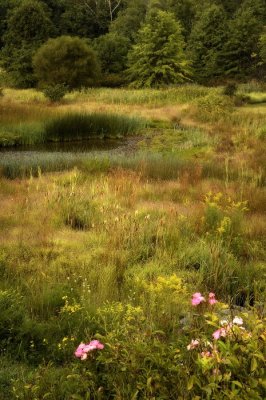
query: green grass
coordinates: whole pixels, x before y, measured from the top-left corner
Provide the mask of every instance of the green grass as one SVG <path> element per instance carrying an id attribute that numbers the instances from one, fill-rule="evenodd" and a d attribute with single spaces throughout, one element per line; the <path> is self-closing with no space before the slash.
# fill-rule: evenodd
<path id="1" fill-rule="evenodd" d="M 150 89 L 141 89 L 137 90 L 127 89 L 105 89 L 107 88 L 85 90 L 81 92 L 75 92 L 66 96 L 66 99 L 72 101 L 95 101 L 109 104 L 142 105 L 156 107 L 158 106 L 187 103 L 196 98 L 204 97 L 211 89 L 201 86 L 192 84 L 188 84 L 162 90 Z"/>
<path id="2" fill-rule="evenodd" d="M 48 120 L 43 119 L 39 121 L 15 123 L 8 123 L 0 125 L 0 146 L 4 147 L 18 145 L 30 145 L 55 141 L 70 141 L 85 140 L 96 137 L 99 138 L 121 137 L 135 134 L 145 127 L 146 122 L 142 119 L 135 117 L 122 116 L 113 114 L 100 113 L 88 114 L 71 113 L 67 114 L 47 117 Z"/>
<path id="3" fill-rule="evenodd" d="M 145 127 L 145 121 L 137 118 L 112 114 L 97 113 L 91 114 L 81 114 L 73 113 L 71 114 L 66 114 L 52 120 L 45 124 L 44 133 L 46 141 L 66 141 L 87 139 L 91 137 L 98 137 L 102 138 L 109 137 L 120 137 L 134 134 Z"/>

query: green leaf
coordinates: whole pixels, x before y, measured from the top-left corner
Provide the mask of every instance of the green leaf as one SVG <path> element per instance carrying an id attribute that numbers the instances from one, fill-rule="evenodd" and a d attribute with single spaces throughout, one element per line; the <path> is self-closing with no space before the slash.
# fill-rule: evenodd
<path id="1" fill-rule="evenodd" d="M 251 361 L 251 372 L 253 372 L 257 369 L 258 363 L 257 365 L 257 361 L 255 357 L 253 357 Z"/>
<path id="2" fill-rule="evenodd" d="M 193 388 L 195 381 L 195 377 L 193 376 L 192 375 L 189 379 L 187 386 L 187 390 L 189 391 Z"/>

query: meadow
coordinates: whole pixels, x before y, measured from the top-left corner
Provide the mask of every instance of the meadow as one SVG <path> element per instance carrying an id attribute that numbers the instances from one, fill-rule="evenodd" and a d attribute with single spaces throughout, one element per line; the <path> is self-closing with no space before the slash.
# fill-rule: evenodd
<path id="1" fill-rule="evenodd" d="M 71 400 L 94 399 L 136 400 L 265 399 L 265 295 L 266 291 L 265 236 L 265 175 L 266 91 L 264 86 L 251 82 L 239 86 L 235 96 L 224 95 L 224 87 L 210 88 L 193 85 L 157 90 L 104 89 L 98 88 L 69 93 L 59 104 L 50 104 L 39 91 L 5 88 L 0 99 L 0 146 L 9 147 L 55 141 L 87 140 L 91 138 L 121 137 L 134 138 L 134 146 L 123 152 L 94 153 L 81 155 L 69 153 L 54 154 L 42 152 L 34 157 L 14 158 L 4 151 L 0 155 L 0 399 L 39 400 Z"/>

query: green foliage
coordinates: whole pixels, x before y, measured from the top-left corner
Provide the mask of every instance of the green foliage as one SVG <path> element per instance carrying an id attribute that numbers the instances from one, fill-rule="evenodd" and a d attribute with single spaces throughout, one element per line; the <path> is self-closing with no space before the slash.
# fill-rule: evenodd
<path id="1" fill-rule="evenodd" d="M 226 75 L 241 77 L 251 74 L 254 70 L 257 62 L 259 37 L 262 30 L 263 24 L 259 5 L 262 4 L 260 0 L 258 0 L 251 4 L 248 1 L 243 3 L 243 4 L 237 11 L 234 18 L 229 22 L 228 31 L 228 39 L 225 44 L 223 50 L 223 55 L 224 63 L 223 70 Z"/>
<path id="2" fill-rule="evenodd" d="M 223 62 L 221 58 L 221 54 L 227 35 L 227 21 L 225 12 L 222 7 L 215 4 L 211 5 L 207 5 L 197 16 L 196 22 L 193 26 L 191 34 L 188 43 L 188 53 L 192 58 L 195 77 L 198 81 L 205 81 L 210 78 L 213 78 L 222 74 Z"/>
<path id="3" fill-rule="evenodd" d="M 58 102 L 63 99 L 63 97 L 67 94 L 68 90 L 68 87 L 64 84 L 56 84 L 54 85 L 45 87 L 43 90 L 43 92 L 46 98 L 47 98 L 52 102 Z"/>
<path id="4" fill-rule="evenodd" d="M 94 136 L 103 137 L 121 136 L 133 134 L 144 126 L 144 122 L 138 118 L 123 116 L 112 114 L 97 113 L 91 114 L 82 114 L 70 113 L 54 119 L 46 124 L 45 133 L 46 140 L 57 140 L 61 141 L 68 140 L 79 140 L 92 137 Z"/>
<path id="5" fill-rule="evenodd" d="M 22 298 L 16 292 L 9 290 L 0 290 L 0 340 L 2 344 L 2 349 L 7 348 L 13 342 L 17 340 L 17 336 L 19 332 L 21 325 L 25 318 L 25 309 L 23 309 Z"/>
<path id="6" fill-rule="evenodd" d="M 261 35 L 260 38 L 259 44 L 260 48 L 260 56 L 263 63 L 266 64 L 266 33 L 265 33 Z"/>
<path id="7" fill-rule="evenodd" d="M 235 95 L 237 91 L 237 87 L 235 83 L 228 83 L 225 87 L 223 91 L 223 94 L 231 97 Z"/>
<path id="8" fill-rule="evenodd" d="M 108 4 L 105 0 L 93 1 L 95 0 L 78 1 L 74 2 L 71 0 L 64 0 L 63 5 L 63 12 L 61 13 L 59 25 L 61 34 L 66 35 L 77 36 L 85 38 L 94 38 L 107 33 L 110 22 L 110 18 L 108 10 Z"/>
<path id="9" fill-rule="evenodd" d="M 195 101 L 197 109 L 196 110 L 196 115 L 201 121 L 206 122 L 217 122 L 227 118 L 230 118 L 233 111 L 234 107 L 233 99 L 230 99 L 229 96 L 224 96 L 217 93 L 213 92 L 204 97 L 199 99 Z"/>
<path id="10" fill-rule="evenodd" d="M 130 45 L 129 39 L 126 38 L 116 33 L 109 33 L 103 36 L 102 36 L 95 40 L 95 48 L 99 57 L 101 64 L 102 71 L 106 74 L 115 73 L 121 73 L 126 67 L 127 55 Z"/>
<path id="11" fill-rule="evenodd" d="M 38 49 L 34 57 L 33 62 L 35 73 L 39 83 L 42 86 L 60 84 L 66 85 L 71 89 L 89 86 L 94 84 L 99 74 L 99 66 L 97 58 L 93 50 L 87 45 L 86 41 L 76 37 L 62 36 L 55 39 L 51 39 Z"/>
<path id="12" fill-rule="evenodd" d="M 19 87 L 32 87 L 35 83 L 35 79 L 33 75 L 32 62 L 32 57 L 37 48 L 46 40 L 52 32 L 52 25 L 48 14 L 42 3 L 36 0 L 25 0 L 13 8 L 8 17 L 7 24 L 7 30 L 4 36 L 3 61 L 4 68 L 12 75 L 15 84 Z"/>
<path id="13" fill-rule="evenodd" d="M 172 14 L 158 10 L 152 10 L 145 23 L 138 33 L 138 39 L 132 50 L 129 54 L 129 63 L 128 76 L 133 85 L 137 87 L 150 87 L 163 86 L 169 84 L 181 83 L 187 80 L 187 76 L 189 72 L 189 64 L 185 57 L 184 48 L 184 40 L 181 31 L 180 23 L 176 21 Z"/>
<path id="14" fill-rule="evenodd" d="M 136 0 L 132 1 L 128 1 L 126 8 L 119 12 L 117 18 L 111 23 L 110 28 L 110 32 L 123 37 L 124 38 L 128 39 L 131 43 L 135 43 L 138 30 L 140 29 L 142 23 L 144 22 L 147 10 L 148 4 L 146 0 Z"/>

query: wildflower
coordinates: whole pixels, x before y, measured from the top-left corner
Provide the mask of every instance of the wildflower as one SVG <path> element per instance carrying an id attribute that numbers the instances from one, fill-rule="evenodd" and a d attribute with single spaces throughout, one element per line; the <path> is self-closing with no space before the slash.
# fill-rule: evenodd
<path id="1" fill-rule="evenodd" d="M 211 292 L 209 294 L 209 304 L 211 305 L 213 305 L 218 302 L 217 301 L 215 298 L 215 294 Z"/>
<path id="2" fill-rule="evenodd" d="M 192 338 L 191 342 L 187 347 L 188 350 L 192 350 L 196 348 L 196 346 L 197 348 L 199 344 L 199 340 L 195 339 L 197 340 L 193 340 Z"/>
<path id="3" fill-rule="evenodd" d="M 234 317 L 233 322 L 233 324 L 239 325 L 243 325 L 243 319 L 240 317 L 236 317 L 238 316 Z"/>
<path id="4" fill-rule="evenodd" d="M 193 306 L 196 306 L 205 301 L 205 298 L 200 294 L 202 293 L 197 292 L 193 294 L 191 302 Z"/>
<path id="5" fill-rule="evenodd" d="M 97 340 L 94 340 L 90 342 L 90 345 L 95 347 L 95 349 L 103 349 L 104 347 L 104 345 Z"/>
<path id="6" fill-rule="evenodd" d="M 227 330 L 225 328 L 221 328 L 217 330 L 212 334 L 212 335 L 215 340 L 217 340 L 221 337 L 226 337 L 227 333 Z"/>
<path id="7" fill-rule="evenodd" d="M 87 357 L 88 353 L 94 350 L 100 349 L 100 350 L 104 348 L 104 345 L 97 340 L 92 340 L 91 342 L 86 344 L 82 342 L 78 347 L 74 353 L 76 357 L 82 359 L 80 360 L 85 360 Z"/>

